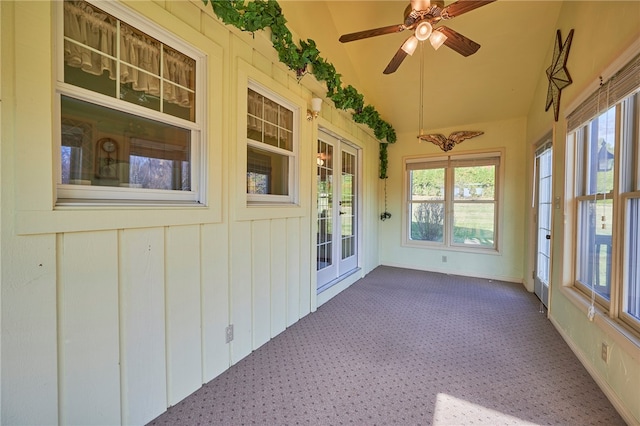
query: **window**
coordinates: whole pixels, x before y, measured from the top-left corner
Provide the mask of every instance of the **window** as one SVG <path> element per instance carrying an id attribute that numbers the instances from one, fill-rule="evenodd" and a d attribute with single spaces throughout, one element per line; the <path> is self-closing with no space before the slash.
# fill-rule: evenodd
<path id="1" fill-rule="evenodd" d="M 204 148 L 203 121 L 204 113 L 201 100 L 205 72 L 203 55 L 175 38 L 170 38 L 117 4 L 102 1 L 98 7 L 88 2 L 65 0 L 62 4 L 59 25 L 63 27 L 57 86 L 60 123 L 60 145 L 57 205 L 93 202 L 146 201 L 204 203 L 202 160 Z"/>
<path id="2" fill-rule="evenodd" d="M 248 202 L 271 202 L 292 203 L 294 199 L 295 174 L 297 157 L 297 133 L 295 116 L 297 109 L 275 95 L 271 94 L 251 83 L 247 91 L 247 169 L 246 173 L 247 193 Z"/>
<path id="3" fill-rule="evenodd" d="M 500 153 L 479 154 L 411 159 L 405 160 L 406 180 L 406 206 L 404 243 L 408 245 L 450 247 L 497 250 L 498 196 Z"/>
<path id="4" fill-rule="evenodd" d="M 640 270 L 637 266 L 640 262 L 640 151 L 639 143 L 640 133 L 640 56 L 638 56 L 603 85 L 568 117 L 568 142 L 574 153 L 572 159 L 575 172 L 574 195 L 576 208 L 573 214 L 576 225 L 575 274 L 575 287 L 608 312 L 611 317 L 618 318 L 640 332 Z"/>

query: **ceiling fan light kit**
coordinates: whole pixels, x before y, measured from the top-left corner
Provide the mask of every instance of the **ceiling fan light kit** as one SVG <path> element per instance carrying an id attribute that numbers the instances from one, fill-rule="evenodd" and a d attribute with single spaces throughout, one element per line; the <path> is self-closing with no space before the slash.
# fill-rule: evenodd
<path id="1" fill-rule="evenodd" d="M 416 49 L 419 40 L 414 36 L 412 36 L 406 40 L 401 47 L 402 51 L 409 55 L 413 55 Z"/>
<path id="2" fill-rule="evenodd" d="M 432 32 L 433 29 L 431 24 L 430 23 L 426 21 L 421 21 L 416 28 L 415 32 L 415 36 L 419 41 L 423 41 L 427 39 L 431 36 Z"/>
<path id="3" fill-rule="evenodd" d="M 429 37 L 430 43 L 435 50 L 438 50 L 444 43 L 447 39 L 447 36 L 442 32 L 436 29 L 432 34 L 430 38 Z"/>

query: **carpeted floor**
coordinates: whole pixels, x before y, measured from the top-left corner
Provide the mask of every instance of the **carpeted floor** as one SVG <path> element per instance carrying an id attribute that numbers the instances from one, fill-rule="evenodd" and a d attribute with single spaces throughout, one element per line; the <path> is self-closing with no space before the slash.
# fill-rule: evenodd
<path id="1" fill-rule="evenodd" d="M 238 425 L 249 424 L 272 425 L 530 425 L 621 425 L 625 423 L 544 315 L 540 313 L 538 299 L 517 284 L 379 266 L 368 275 L 238 363 L 153 421 L 151 425 Z"/>

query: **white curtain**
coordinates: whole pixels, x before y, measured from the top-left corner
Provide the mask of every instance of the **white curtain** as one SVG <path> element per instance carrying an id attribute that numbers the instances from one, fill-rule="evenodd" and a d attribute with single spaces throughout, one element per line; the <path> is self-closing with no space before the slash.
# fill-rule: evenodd
<path id="1" fill-rule="evenodd" d="M 193 89 L 195 61 L 171 48 L 121 22 L 120 29 L 120 84 L 131 83 L 134 90 L 160 97 L 160 63 L 162 59 L 164 79 L 162 98 L 166 101 L 190 108 L 193 98 L 190 91 L 178 86 L 179 85 Z M 81 69 L 85 72 L 96 75 L 102 75 L 106 70 L 110 79 L 117 80 L 117 20 L 111 16 L 83 1 L 64 1 L 64 58 L 67 65 Z"/>

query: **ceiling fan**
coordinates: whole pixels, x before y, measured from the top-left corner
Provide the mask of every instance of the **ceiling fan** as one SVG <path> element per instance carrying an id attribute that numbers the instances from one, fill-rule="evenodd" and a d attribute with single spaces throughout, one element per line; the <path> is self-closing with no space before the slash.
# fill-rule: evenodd
<path id="1" fill-rule="evenodd" d="M 475 53 L 480 47 L 480 45 L 446 26 L 432 27 L 441 21 L 450 19 L 490 3 L 496 0 L 459 0 L 444 7 L 444 0 L 411 0 L 404 12 L 404 23 L 342 35 L 338 40 L 343 43 L 387 34 L 397 33 L 407 30 L 413 30 L 414 34 L 407 38 L 391 60 L 383 72 L 385 74 L 390 74 L 396 71 L 406 56 L 414 53 L 419 41 L 429 40 L 433 47 L 437 49 L 443 44 L 464 56 L 468 56 Z"/>

